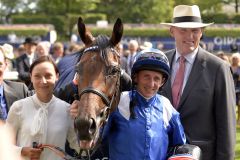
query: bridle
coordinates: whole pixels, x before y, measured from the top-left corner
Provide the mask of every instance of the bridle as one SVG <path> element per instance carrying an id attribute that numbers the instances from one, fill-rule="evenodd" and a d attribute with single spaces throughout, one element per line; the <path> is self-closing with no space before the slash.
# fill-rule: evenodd
<path id="1" fill-rule="evenodd" d="M 106 105 L 107 108 L 111 109 L 113 101 L 114 100 L 116 96 L 119 91 L 120 79 L 120 69 L 119 67 L 119 72 L 116 89 L 115 92 L 111 98 L 112 99 L 107 98 L 109 97 L 101 91 L 92 87 L 87 87 L 81 90 L 78 95 L 79 97 L 78 96 L 79 100 L 83 94 L 88 93 L 93 93 L 99 96 L 103 101 Z M 85 49 L 83 52 L 81 57 L 85 54 L 90 51 L 94 51 L 99 50 L 102 57 L 107 66 L 109 66 L 109 62 L 108 62 L 106 54 L 107 54 L 106 50 L 109 48 L 110 49 L 112 53 L 118 55 L 116 56 L 120 57 L 119 53 L 112 47 L 108 47 L 108 48 L 102 49 L 96 45 Z M 77 65 L 76 68 L 76 72 L 79 73 L 79 70 Z"/>
<path id="2" fill-rule="evenodd" d="M 87 155 L 85 159 L 90 159 L 91 155 L 93 155 L 99 147 L 101 145 L 102 135 L 104 128 L 106 122 L 107 122 L 109 115 L 109 111 L 112 109 L 113 103 L 115 99 L 119 94 L 120 78 L 121 72 L 120 68 L 120 64 L 119 64 L 116 69 L 117 69 L 117 78 L 116 87 L 112 97 L 109 98 L 106 94 L 99 90 L 90 86 L 90 87 L 83 88 L 78 94 L 78 100 L 80 100 L 82 95 L 86 94 L 87 93 L 91 93 L 95 94 L 100 97 L 103 101 L 105 105 L 104 110 L 104 112 L 107 112 L 106 115 L 101 117 L 100 120 L 102 122 L 101 127 L 103 127 L 99 129 L 99 133 L 100 132 L 96 143 L 90 154 L 90 151 L 81 149 L 80 152 L 80 157 L 82 152 L 85 152 Z M 110 46 L 102 48 L 96 45 L 95 45 L 85 49 L 82 54 L 81 57 L 85 54 L 89 53 L 90 52 L 99 51 L 101 57 L 105 63 L 107 68 L 108 66 L 109 68 L 110 64 L 107 54 L 108 54 L 107 50 L 109 50 L 112 52 L 110 53 L 116 54 L 119 59 L 120 57 L 120 55 L 117 50 Z M 77 64 L 76 69 L 76 73 L 79 74 L 79 67 Z M 108 77 L 108 75 L 104 75 L 106 76 L 107 79 Z M 76 118 L 75 118 L 74 123 L 75 125 L 75 122 Z"/>

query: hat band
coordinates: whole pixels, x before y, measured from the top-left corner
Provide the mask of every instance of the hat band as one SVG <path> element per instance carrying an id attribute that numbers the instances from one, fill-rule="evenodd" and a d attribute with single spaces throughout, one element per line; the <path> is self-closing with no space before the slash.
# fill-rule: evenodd
<path id="1" fill-rule="evenodd" d="M 200 22 L 201 24 L 202 21 L 200 17 L 192 16 L 184 16 L 182 17 L 177 17 L 173 18 L 173 23 L 190 22 Z"/>

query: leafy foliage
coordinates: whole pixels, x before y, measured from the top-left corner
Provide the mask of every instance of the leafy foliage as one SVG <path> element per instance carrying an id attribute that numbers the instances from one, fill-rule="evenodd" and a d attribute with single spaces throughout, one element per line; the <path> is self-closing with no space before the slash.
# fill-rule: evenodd
<path id="1" fill-rule="evenodd" d="M 149 1 L 143 0 L 101 0 L 101 1 L 97 6 L 96 10 L 107 15 L 109 21 L 112 22 L 118 17 L 121 17 L 125 23 L 160 23 L 158 22 L 169 20 L 171 16 L 171 15 L 168 14 L 171 13 L 173 8 L 173 0 L 164 1 L 154 0 L 147 0 Z"/>

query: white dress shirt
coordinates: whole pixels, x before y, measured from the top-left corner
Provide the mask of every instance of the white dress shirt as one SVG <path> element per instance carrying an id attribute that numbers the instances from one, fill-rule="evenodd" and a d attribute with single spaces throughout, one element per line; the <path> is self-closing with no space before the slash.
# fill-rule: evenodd
<path id="1" fill-rule="evenodd" d="M 194 62 L 198 51 L 198 48 L 196 48 L 193 52 L 184 56 L 185 60 L 185 68 L 184 79 L 182 89 L 182 93 L 184 89 L 186 84 L 192 68 Z M 179 62 L 180 56 L 181 56 L 177 50 L 176 49 L 176 53 L 175 56 L 173 60 L 172 67 L 171 80 L 171 84 L 172 86 L 176 75 L 176 73 L 179 67 Z"/>

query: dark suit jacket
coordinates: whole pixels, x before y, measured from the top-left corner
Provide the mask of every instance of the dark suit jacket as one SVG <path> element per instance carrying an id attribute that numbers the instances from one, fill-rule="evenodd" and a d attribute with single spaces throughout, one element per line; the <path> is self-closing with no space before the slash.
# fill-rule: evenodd
<path id="1" fill-rule="evenodd" d="M 27 86 L 29 86 L 31 82 L 30 79 L 30 75 L 29 71 L 30 67 L 29 60 L 26 54 L 24 54 L 22 55 L 16 59 L 16 64 L 17 70 L 19 74 L 19 79 L 24 82 Z"/>
<path id="2" fill-rule="evenodd" d="M 4 97 L 5 97 L 8 109 L 8 112 L 10 108 L 13 103 L 14 102 L 20 99 L 22 99 L 30 95 L 30 92 L 28 92 L 28 88 L 27 87 L 24 83 L 18 82 L 16 82 L 4 80 L 3 83 L 3 89 Z"/>
<path id="3" fill-rule="evenodd" d="M 180 113 L 181 120 L 186 134 L 187 140 L 190 144 L 198 145 L 202 149 L 203 155 L 202 160 L 234 160 L 234 150 L 236 137 L 235 112 L 235 94 L 234 85 L 229 65 L 228 65 L 220 59 L 201 48 L 200 47 L 198 52 L 187 82 L 180 100 L 178 110 Z M 169 98 L 172 103 L 171 83 L 169 78 L 161 93 Z M 172 50 L 166 53 L 171 65 L 175 54 L 175 50 Z"/>
<path id="4" fill-rule="evenodd" d="M 125 72 L 129 74 L 131 71 L 131 69 L 129 72 L 129 69 L 127 61 L 127 57 L 123 56 L 121 56 L 120 61 L 121 67 Z M 130 76 L 131 76 L 131 75 L 130 74 Z"/>

